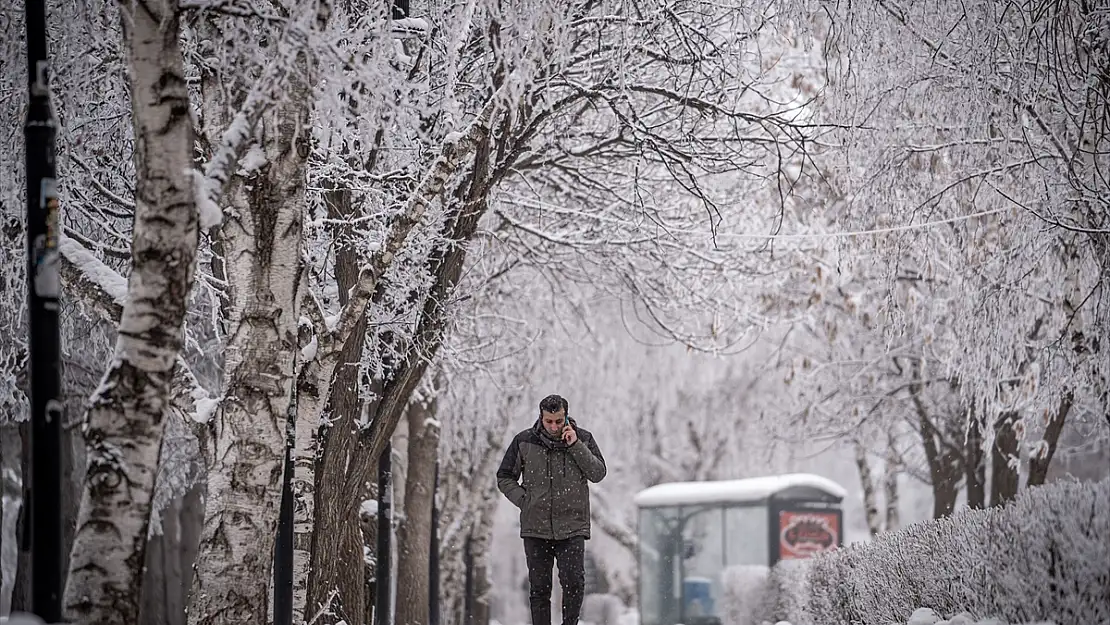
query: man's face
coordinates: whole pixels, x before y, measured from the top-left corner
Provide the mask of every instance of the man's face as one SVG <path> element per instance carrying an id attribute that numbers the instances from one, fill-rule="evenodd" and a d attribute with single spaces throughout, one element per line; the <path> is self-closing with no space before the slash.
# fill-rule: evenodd
<path id="1" fill-rule="evenodd" d="M 561 433 L 565 425 L 565 413 L 561 408 L 558 412 L 550 413 L 545 411 L 541 411 L 542 423 L 545 430 L 554 437 L 558 437 Z"/>

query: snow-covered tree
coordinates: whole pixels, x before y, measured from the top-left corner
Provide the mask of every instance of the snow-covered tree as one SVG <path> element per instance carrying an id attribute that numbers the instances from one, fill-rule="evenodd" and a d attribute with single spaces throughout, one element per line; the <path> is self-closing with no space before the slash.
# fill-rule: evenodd
<path id="1" fill-rule="evenodd" d="M 1105 12 L 1076 3 L 1007 9 L 988 4 L 969 11 L 957 3 L 907 6 L 883 1 L 857 4 L 836 15 L 829 43 L 831 58 L 830 115 L 852 127 L 834 177 L 851 199 L 846 204 L 845 223 L 868 228 L 935 222 L 935 227 L 913 231 L 885 253 L 892 266 L 944 285 L 941 296 L 923 296 L 906 308 L 906 318 L 928 331 L 927 323 L 943 320 L 957 348 L 947 352 L 943 360 L 993 432 L 995 417 L 1016 410 L 1021 418 L 1044 409 L 1057 410 L 1062 398 L 1079 391 L 1081 405 L 1105 406 L 1107 383 L 1106 359 L 1098 356 L 1108 326 L 1104 311 L 1106 197 L 1106 84 L 1097 78 L 1106 66 Z M 919 252 L 913 259 L 905 257 L 907 249 Z"/>
<path id="2" fill-rule="evenodd" d="M 319 396 L 330 416 L 317 438 L 316 474 L 301 476 L 302 491 L 311 482 L 312 502 L 301 519 L 314 528 L 307 610 L 313 612 L 328 601 L 334 618 L 362 612 L 364 586 L 353 572 L 363 566 L 355 507 L 379 454 L 400 419 L 408 398 L 441 344 L 446 307 L 440 302 L 454 292 L 471 241 L 485 217 L 507 263 L 527 263 L 552 280 L 604 280 L 655 318 L 658 329 L 685 340 L 717 332 L 719 341 L 734 340 L 740 315 L 731 249 L 712 249 L 712 230 L 724 208 L 727 191 L 705 187 L 703 180 L 747 170 L 767 176 L 778 164 L 778 149 L 793 150 L 792 102 L 779 106 L 761 88 L 762 71 L 746 69 L 752 50 L 736 30 L 756 32 L 766 21 L 752 18 L 739 6 L 686 8 L 674 13 L 666 3 L 645 3 L 636 18 L 604 3 L 562 6 L 540 3 L 509 7 L 478 2 L 462 6 L 413 6 L 421 22 L 397 21 L 393 28 L 420 23 L 418 42 L 390 44 L 395 56 L 383 54 L 385 19 L 372 5 L 360 21 L 338 13 L 335 22 L 358 60 L 329 83 L 319 109 L 327 126 L 319 126 L 319 165 L 309 173 L 320 189 L 318 215 L 342 221 L 321 224 L 321 241 L 337 241 L 335 256 L 320 250 L 311 273 L 326 315 L 335 315 L 347 292 L 366 293 L 356 281 L 344 282 L 365 259 L 375 259 L 399 207 L 427 201 L 427 209 L 385 278 L 371 294 L 367 345 L 347 345 L 339 363 L 359 362 L 366 377 L 361 381 L 349 364 L 336 370 L 354 381 L 307 385 L 300 397 Z M 720 71 L 743 75 L 750 84 L 744 95 L 722 88 L 715 77 Z M 697 302 L 705 313 L 683 328 L 674 319 Z M 433 202 L 423 181 L 433 180 L 444 190 Z M 537 206 L 557 218 L 535 220 Z M 609 172 L 583 179 L 573 171 Z M 371 86 L 388 76 L 389 91 Z"/>
<path id="3" fill-rule="evenodd" d="M 201 143 L 206 153 L 203 199 L 220 220 L 212 232 L 211 273 L 220 286 L 223 382 L 204 444 L 208 474 L 205 521 L 193 580 L 189 614 L 190 624 L 262 619 L 269 603 L 268 585 L 257 582 L 270 577 L 288 418 L 291 412 L 301 312 L 302 235 L 313 77 L 316 62 L 305 47 L 328 20 L 329 4 L 292 3 L 280 9 L 289 17 L 279 25 L 267 20 L 202 11 L 190 23 L 190 54 L 199 84 Z M 259 38 L 258 48 L 241 42 Z"/>
<path id="4" fill-rule="evenodd" d="M 182 346 L 183 323 L 194 273 L 199 227 L 192 158 L 194 136 L 178 30 L 178 8 L 168 5 L 123 3 L 120 7 L 124 46 L 128 63 L 135 136 L 135 208 L 131 242 L 132 267 L 120 321 L 114 357 L 92 402 L 85 423 L 88 463 L 65 594 L 65 611 L 68 617 L 90 623 L 137 621 L 143 557 L 158 459 L 173 370 Z"/>
<path id="5" fill-rule="evenodd" d="M 814 28 L 828 62 L 827 83 L 815 108 L 818 120 L 845 127 L 817 157 L 816 184 L 796 186 L 795 200 L 811 196 L 810 206 L 787 215 L 800 237 L 810 241 L 793 261 L 795 280 L 770 298 L 781 313 L 798 315 L 794 344 L 799 351 L 788 375 L 803 400 L 797 416 L 830 432 L 873 442 L 880 455 L 895 424 L 916 433 L 917 443 L 900 445 L 907 472 L 929 480 L 935 491 L 935 514 L 951 512 L 963 481 L 972 507 L 1007 500 L 1019 485 L 1019 458 L 1032 457 L 1024 483 L 1040 483 L 1069 413 L 1080 429 L 1098 429 L 1092 417 L 1104 412 L 1107 375 L 1097 351 L 1104 328 L 1098 230 L 1085 226 L 1105 220 L 1105 203 L 1098 199 L 1101 153 L 1097 148 L 1105 98 L 1081 78 L 1105 61 L 1094 29 L 1106 16 L 1073 5 L 1008 11 L 992 6 L 965 13 L 961 5 L 912 5 L 878 2 L 841 7 L 829 14 L 828 29 Z M 987 464 L 994 474 L 989 499 L 985 490 Z M 1011 45 L 1018 40 L 1038 42 L 1030 47 Z"/>

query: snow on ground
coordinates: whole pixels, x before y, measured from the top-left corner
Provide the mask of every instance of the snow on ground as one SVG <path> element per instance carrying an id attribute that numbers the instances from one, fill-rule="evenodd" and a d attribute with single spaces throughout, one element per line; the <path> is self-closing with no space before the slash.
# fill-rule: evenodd
<path id="1" fill-rule="evenodd" d="M 977 620 L 968 613 L 960 613 L 947 620 L 942 618 L 933 610 L 929 608 L 917 608 L 905 625 L 1012 625 L 1005 621 L 995 618 L 990 618 Z M 1051 620 L 1042 622 L 1028 623 L 1023 625 L 1056 625 Z M 773 625 L 792 625 L 787 622 L 781 621 Z"/>
<path id="2" fill-rule="evenodd" d="M 927 608 L 919 608 L 914 611 L 906 625 L 1008 625 L 1006 622 L 996 618 L 990 618 L 979 620 L 975 620 L 969 613 L 961 613 L 954 616 L 949 620 L 944 620 L 931 609 Z M 1026 625 L 1055 625 L 1050 621 L 1030 623 Z"/>
<path id="3" fill-rule="evenodd" d="M 989 618 L 977 620 L 968 613 L 960 613 L 947 620 L 942 618 L 933 610 L 929 608 L 918 608 L 904 625 L 1017 625 L 995 618 Z M 638 618 L 635 610 L 628 610 L 620 618 L 616 625 L 638 625 Z M 1022 624 L 1023 625 L 1057 625 L 1051 621 L 1042 621 Z M 793 625 L 785 620 L 773 624 L 766 622 L 762 625 Z M 579 621 L 579 625 L 596 625 L 586 621 Z M 502 625 L 494 619 L 490 625 Z"/>

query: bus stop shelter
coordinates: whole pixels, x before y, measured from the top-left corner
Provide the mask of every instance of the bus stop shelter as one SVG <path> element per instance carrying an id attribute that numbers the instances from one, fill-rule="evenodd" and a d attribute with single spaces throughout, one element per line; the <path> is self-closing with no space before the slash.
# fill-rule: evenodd
<path id="1" fill-rule="evenodd" d="M 669 483 L 653 486 L 638 493 L 634 501 L 638 508 L 640 600 L 640 621 L 642 625 L 719 625 L 723 575 L 728 567 L 758 565 L 769 567 L 781 560 L 804 558 L 843 545 L 841 503 L 847 492 L 835 482 L 818 475 L 798 473 L 725 481 Z"/>

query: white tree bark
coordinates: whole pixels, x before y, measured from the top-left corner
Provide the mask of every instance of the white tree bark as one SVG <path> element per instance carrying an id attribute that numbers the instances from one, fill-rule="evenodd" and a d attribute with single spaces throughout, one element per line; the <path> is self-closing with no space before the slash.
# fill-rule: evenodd
<path id="1" fill-rule="evenodd" d="M 319 417 L 323 415 L 327 399 L 331 368 L 326 369 L 316 356 L 319 338 L 311 332 L 312 325 L 301 326 L 308 336 L 302 342 L 302 364 L 299 368 L 297 383 L 298 418 L 295 426 L 293 491 L 294 495 L 293 621 L 299 623 L 306 619 L 305 608 L 307 601 L 309 564 L 311 559 L 311 543 L 313 522 L 316 451 L 316 434 L 319 430 Z M 311 296 L 304 271 L 301 277 L 302 303 L 302 313 L 313 308 L 319 313 L 318 303 Z"/>
<path id="2" fill-rule="evenodd" d="M 300 311 L 298 294 L 305 184 L 305 103 L 300 100 L 280 108 L 263 120 L 261 141 L 267 162 L 257 180 L 234 179 L 228 193 L 231 209 L 219 231 L 226 269 L 230 339 L 225 352 L 226 384 L 220 404 L 212 423 L 208 454 L 209 477 L 204 526 L 190 603 L 189 624 L 263 622 L 268 611 L 268 588 L 279 507 L 286 420 L 290 407 Z"/>
<path id="3" fill-rule="evenodd" d="M 308 335 L 302 342 L 302 364 L 299 368 L 297 383 L 298 418 L 295 426 L 293 491 L 294 495 L 293 621 L 299 623 L 306 619 L 305 608 L 307 601 L 309 564 L 311 559 L 311 543 L 313 522 L 316 451 L 316 434 L 319 429 L 319 418 L 323 413 L 327 398 L 331 368 L 326 369 L 316 355 L 319 339 L 311 331 L 312 325 L 300 328 Z M 307 283 L 306 272 L 301 273 L 302 313 L 314 308 L 319 313 L 318 303 L 312 297 Z"/>
<path id="4" fill-rule="evenodd" d="M 264 67 L 247 93 L 233 93 L 217 76 L 207 78 L 202 105 L 210 136 L 219 136 L 205 169 L 204 200 L 213 204 L 227 185 L 229 207 L 215 238 L 228 295 L 223 317 L 230 338 L 225 353 L 225 382 L 206 450 L 209 477 L 205 519 L 190 602 L 189 623 L 264 622 L 268 616 L 273 547 L 278 519 L 286 434 L 301 348 L 300 333 L 304 283 L 301 260 L 312 94 L 303 78 L 312 74 L 316 60 L 309 47 L 312 37 L 326 26 L 331 14 L 330 1 L 307 4 L 279 33 L 276 56 Z M 239 169 L 239 159 L 253 139 L 257 141 L 263 158 Z M 215 32 L 232 23 L 213 18 L 208 24 Z M 217 38 L 233 39 L 237 33 L 220 32 Z M 231 115 L 237 94 L 243 100 Z M 235 44 L 224 50 L 234 59 Z M 223 66 L 224 76 L 232 78 L 231 69 Z"/>
<path id="5" fill-rule="evenodd" d="M 121 5 L 124 39 L 129 61 L 136 154 L 137 185 L 132 250 L 132 270 L 128 282 L 128 298 L 122 310 L 115 356 L 87 414 L 85 431 L 89 457 L 64 601 L 66 618 L 84 624 L 133 623 L 138 621 L 141 577 L 155 474 L 174 365 L 181 347 L 187 299 L 193 280 L 198 239 L 198 214 L 191 177 L 194 138 L 180 47 L 177 4 L 156 0 L 141 4 L 125 0 Z"/>

